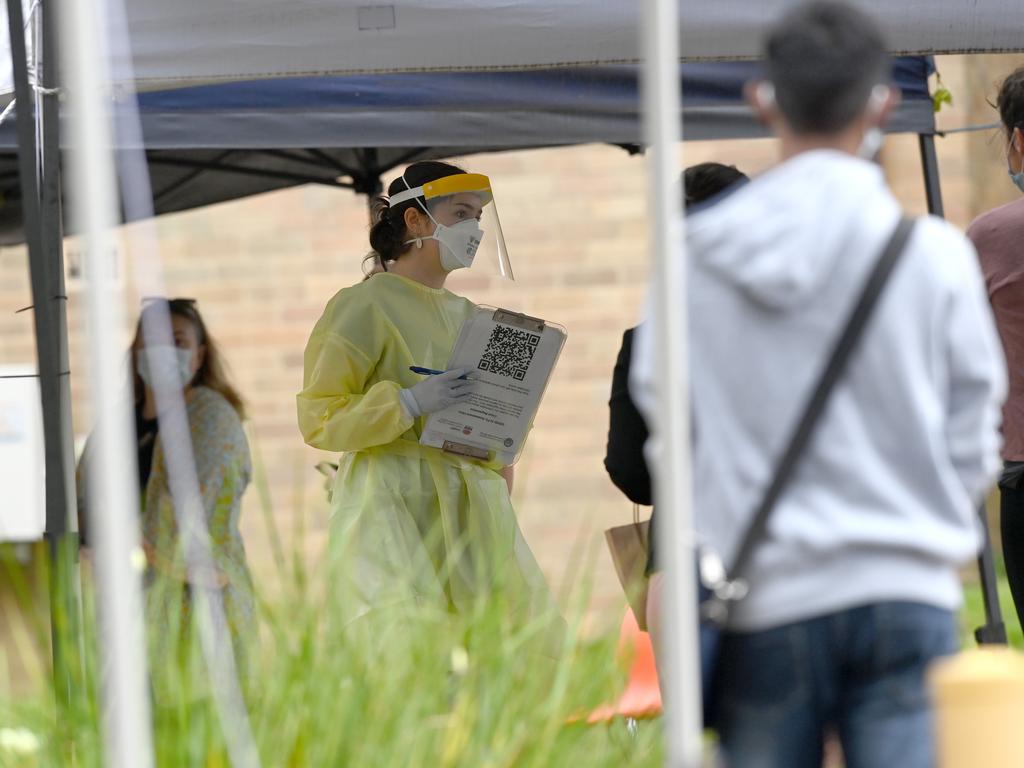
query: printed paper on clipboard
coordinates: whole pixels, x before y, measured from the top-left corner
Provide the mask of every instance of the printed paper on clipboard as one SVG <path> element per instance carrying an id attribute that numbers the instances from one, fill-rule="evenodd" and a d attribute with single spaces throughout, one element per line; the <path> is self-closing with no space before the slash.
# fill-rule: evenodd
<path id="1" fill-rule="evenodd" d="M 566 332 L 559 326 L 507 310 L 478 306 L 463 325 L 447 368 L 465 367 L 473 369 L 472 377 L 477 381 L 473 394 L 464 401 L 429 416 L 420 439 L 420 443 L 475 458 L 506 464 L 513 464 L 518 458 L 566 338 Z"/>

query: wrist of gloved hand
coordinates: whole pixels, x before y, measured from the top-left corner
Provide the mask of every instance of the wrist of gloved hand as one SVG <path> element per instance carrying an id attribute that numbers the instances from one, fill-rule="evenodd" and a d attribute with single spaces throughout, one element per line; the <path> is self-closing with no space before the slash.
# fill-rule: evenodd
<path id="1" fill-rule="evenodd" d="M 408 418 L 413 419 L 418 418 L 421 414 L 420 407 L 410 389 L 401 389 L 399 393 L 400 401 L 403 410 Z"/>

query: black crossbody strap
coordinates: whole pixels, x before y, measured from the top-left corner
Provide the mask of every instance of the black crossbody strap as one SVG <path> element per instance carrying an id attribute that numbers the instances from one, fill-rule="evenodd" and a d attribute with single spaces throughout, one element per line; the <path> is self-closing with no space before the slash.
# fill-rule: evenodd
<path id="1" fill-rule="evenodd" d="M 772 482 L 766 491 L 745 534 L 728 576 L 729 582 L 741 578 L 749 563 L 755 546 L 764 537 L 770 515 L 793 473 L 799 460 L 809 441 L 832 392 L 864 331 L 879 297 L 893 269 L 904 250 L 914 224 L 914 219 L 902 217 L 863 287 L 859 300 L 853 310 L 797 426 L 776 466 Z"/>

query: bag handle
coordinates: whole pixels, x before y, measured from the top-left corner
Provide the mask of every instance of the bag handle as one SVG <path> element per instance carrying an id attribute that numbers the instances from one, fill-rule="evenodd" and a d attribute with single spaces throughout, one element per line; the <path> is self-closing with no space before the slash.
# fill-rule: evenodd
<path id="1" fill-rule="evenodd" d="M 742 540 L 731 569 L 724 579 L 716 579 L 718 584 L 710 585 L 722 608 L 726 600 L 741 599 L 746 593 L 746 586 L 741 579 L 752 558 L 754 548 L 765 535 L 770 515 L 793 473 L 799 460 L 809 441 L 832 392 L 862 335 L 884 286 L 903 252 L 915 222 L 910 218 L 902 216 L 864 285 L 859 300 L 850 315 L 827 364 L 822 372 L 812 395 L 783 454 L 777 463 L 772 481 L 765 493 Z"/>

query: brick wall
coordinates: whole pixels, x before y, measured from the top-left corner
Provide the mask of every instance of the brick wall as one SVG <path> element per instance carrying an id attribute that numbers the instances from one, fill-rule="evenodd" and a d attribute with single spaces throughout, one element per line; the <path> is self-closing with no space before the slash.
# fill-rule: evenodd
<path id="1" fill-rule="evenodd" d="M 610 484 L 603 469 L 610 376 L 623 330 L 637 322 L 647 278 L 644 160 L 612 147 L 594 146 L 462 158 L 467 169 L 490 174 L 496 190 L 505 234 L 518 280 L 510 285 L 468 272 L 454 274 L 449 287 L 479 302 L 505 306 L 559 322 L 568 329 L 569 339 L 518 470 L 514 499 L 528 541 L 554 584 L 561 584 L 578 548 L 593 554 L 595 616 L 614 623 L 623 601 L 600 535 L 605 527 L 631 519 L 631 506 Z M 344 191 L 306 187 L 159 219 L 153 226 L 158 234 L 169 294 L 196 298 L 250 406 L 254 453 L 264 469 L 265 495 L 251 488 L 244 503 L 243 528 L 257 580 L 271 590 L 275 579 L 270 537 L 262 510 L 267 508 L 283 536 L 286 552 L 292 545 L 292 532 L 304 524 L 303 550 L 314 558 L 327 533 L 327 508 L 313 463 L 322 457 L 302 444 L 295 425 L 294 396 L 301 384 L 301 356 L 305 341 L 324 304 L 337 290 L 360 279 L 360 262 L 367 249 L 366 199 Z M 34 362 L 31 313 L 12 314 L 31 303 L 24 249 L 0 250 L 0 364 Z M 963 227 L 975 211 L 972 183 L 1000 184 L 1007 200 L 1014 194 L 995 158 L 968 174 L 967 138 L 939 140 L 948 216 Z M 889 140 L 884 157 L 893 186 L 912 212 L 924 211 L 924 198 L 915 138 L 900 137 Z M 83 327 L 84 301 L 72 282 L 69 309 L 75 431 L 82 438 L 90 427 Z M 712 159 L 734 163 L 747 173 L 759 173 L 774 162 L 775 146 L 769 141 L 686 144 L 686 164 Z M 956 109 L 939 116 L 945 126 L 992 118 L 964 95 L 970 58 L 950 57 L 941 62 L 944 80 L 958 98 Z M 122 250 L 128 313 L 133 320 L 139 308 L 132 281 L 132 246 L 140 225 L 126 229 Z M 75 243 L 69 242 L 69 261 L 75 261 Z"/>

